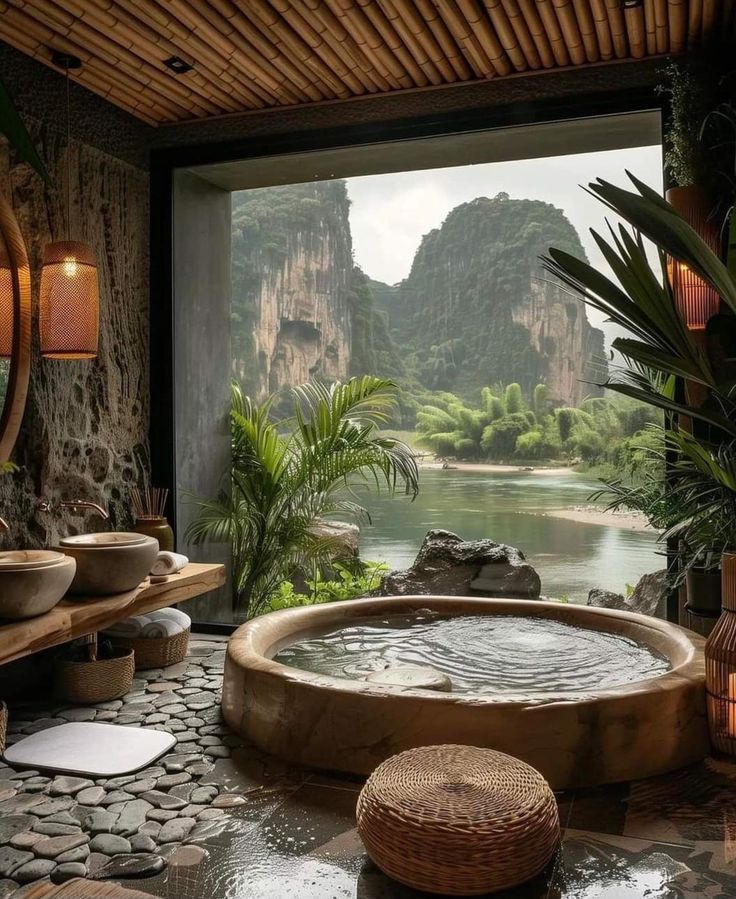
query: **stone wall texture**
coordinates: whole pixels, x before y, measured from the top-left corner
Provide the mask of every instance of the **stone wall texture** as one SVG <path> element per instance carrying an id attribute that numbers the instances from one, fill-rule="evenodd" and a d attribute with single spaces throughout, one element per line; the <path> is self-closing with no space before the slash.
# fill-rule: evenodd
<path id="1" fill-rule="evenodd" d="M 93 515 L 82 518 L 61 514 L 57 503 L 63 498 L 85 498 L 107 506 L 116 527 L 129 525 L 128 488 L 142 481 L 149 465 L 148 436 L 149 403 L 148 348 L 148 173 L 75 139 L 69 149 L 60 131 L 29 122 L 33 136 L 56 184 L 48 189 L 30 167 L 13 159 L 6 144 L 0 142 L 0 190 L 10 197 L 25 240 L 32 269 L 34 350 L 29 397 L 22 429 L 13 457 L 21 471 L 0 480 L 0 514 L 11 524 L 10 544 L 36 546 L 53 542 L 60 534 L 100 528 L 101 522 Z M 101 316 L 99 356 L 94 361 L 41 360 L 38 348 L 37 317 L 42 250 L 49 241 L 66 237 L 67 161 L 71 175 L 71 236 L 90 242 L 96 252 L 99 269 Z M 36 509 L 40 497 L 52 503 L 48 514 Z"/>

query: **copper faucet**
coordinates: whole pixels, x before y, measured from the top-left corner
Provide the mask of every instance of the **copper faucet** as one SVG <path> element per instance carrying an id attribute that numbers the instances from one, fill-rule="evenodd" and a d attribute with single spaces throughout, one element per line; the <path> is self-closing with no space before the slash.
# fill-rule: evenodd
<path id="1" fill-rule="evenodd" d="M 60 502 L 60 507 L 70 509 L 73 515 L 81 515 L 85 509 L 94 511 L 104 520 L 109 520 L 109 513 L 100 505 L 92 501 L 76 499 L 64 500 Z"/>

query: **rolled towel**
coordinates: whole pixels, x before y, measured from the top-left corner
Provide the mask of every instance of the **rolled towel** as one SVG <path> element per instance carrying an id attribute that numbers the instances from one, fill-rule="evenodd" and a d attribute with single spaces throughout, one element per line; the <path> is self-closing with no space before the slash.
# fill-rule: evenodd
<path id="1" fill-rule="evenodd" d="M 183 628 L 179 623 L 169 619 L 160 619 L 153 621 L 149 621 L 143 629 L 141 636 L 146 639 L 157 638 L 161 638 L 169 636 L 174 636 L 182 632 Z"/>
<path id="2" fill-rule="evenodd" d="M 150 574 L 157 576 L 170 575 L 178 572 L 188 565 L 189 561 L 188 557 L 182 554 L 166 551 L 161 551 L 158 555 L 151 568 Z"/>
<path id="3" fill-rule="evenodd" d="M 181 629 L 186 629 L 191 627 L 191 618 L 185 613 L 177 609 L 168 607 L 148 613 L 147 616 L 151 621 L 166 620 L 177 622 Z"/>
<path id="4" fill-rule="evenodd" d="M 103 633 L 111 636 L 131 639 L 140 638 L 145 627 L 150 621 L 150 617 L 141 615 L 120 620 L 104 630 Z"/>

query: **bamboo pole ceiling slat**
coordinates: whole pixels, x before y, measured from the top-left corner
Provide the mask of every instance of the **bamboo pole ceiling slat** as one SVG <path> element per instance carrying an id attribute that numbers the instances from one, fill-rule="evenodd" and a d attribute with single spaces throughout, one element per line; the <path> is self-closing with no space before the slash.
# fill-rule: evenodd
<path id="1" fill-rule="evenodd" d="M 52 67 L 53 50 L 77 55 L 83 66 L 71 72 L 72 79 L 155 126 L 246 111 L 325 102 L 389 92 L 464 83 L 567 67 L 679 54 L 736 31 L 736 0 L 0 0 L 0 39 Z M 167 65 L 172 58 L 192 67 L 178 74 Z"/>

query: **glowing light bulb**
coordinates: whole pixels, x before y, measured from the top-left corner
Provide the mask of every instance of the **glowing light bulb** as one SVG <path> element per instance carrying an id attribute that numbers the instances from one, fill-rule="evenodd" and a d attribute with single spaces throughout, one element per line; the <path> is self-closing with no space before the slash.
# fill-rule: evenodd
<path id="1" fill-rule="evenodd" d="M 64 258 L 63 267 L 63 272 L 66 277 L 71 278 L 76 277 L 77 273 L 78 267 L 76 259 L 70 257 Z"/>

